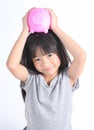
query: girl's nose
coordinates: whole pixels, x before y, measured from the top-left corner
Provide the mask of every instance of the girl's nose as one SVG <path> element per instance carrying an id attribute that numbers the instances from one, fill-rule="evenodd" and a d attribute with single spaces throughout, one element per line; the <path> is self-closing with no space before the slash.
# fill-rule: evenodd
<path id="1" fill-rule="evenodd" d="M 42 66 L 46 67 L 50 65 L 49 59 L 47 57 L 43 57 L 42 62 Z"/>

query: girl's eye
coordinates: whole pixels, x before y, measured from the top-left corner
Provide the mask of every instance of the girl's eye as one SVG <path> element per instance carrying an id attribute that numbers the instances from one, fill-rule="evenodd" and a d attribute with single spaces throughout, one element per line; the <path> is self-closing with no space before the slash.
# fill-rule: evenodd
<path id="1" fill-rule="evenodd" d="M 54 54 L 52 53 L 51 53 L 47 55 L 49 56 L 47 57 L 50 57 Z"/>
<path id="2" fill-rule="evenodd" d="M 34 61 L 40 61 L 40 58 L 34 58 Z"/>

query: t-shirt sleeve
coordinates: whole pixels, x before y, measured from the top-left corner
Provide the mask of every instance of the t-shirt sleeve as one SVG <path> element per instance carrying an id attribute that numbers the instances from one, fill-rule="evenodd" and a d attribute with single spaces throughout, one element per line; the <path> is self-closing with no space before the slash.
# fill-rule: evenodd
<path id="1" fill-rule="evenodd" d="M 29 84 L 31 79 L 31 75 L 29 74 L 27 79 L 24 83 L 24 81 L 20 81 L 20 87 L 25 90 L 28 85 Z"/>
<path id="2" fill-rule="evenodd" d="M 79 88 L 79 79 L 77 79 L 74 84 L 73 86 L 69 85 L 72 87 L 72 92 L 73 92 L 77 89 Z M 66 68 L 65 72 L 64 72 L 70 83 L 70 79 L 67 73 L 67 69 L 69 68 Z"/>
<path id="3" fill-rule="evenodd" d="M 24 82 L 25 81 L 20 81 L 20 87 L 23 88 L 29 83 L 31 76 L 29 73 L 27 80 Z"/>
<path id="4" fill-rule="evenodd" d="M 72 90 L 73 92 L 77 89 L 79 88 L 79 80 L 78 78 L 72 87 Z"/>
<path id="5" fill-rule="evenodd" d="M 32 81 L 32 78 L 35 73 L 35 72 L 32 71 L 28 69 L 28 77 L 26 81 L 24 82 L 25 81 L 20 81 L 20 87 L 25 90 L 27 90 L 30 85 Z"/>

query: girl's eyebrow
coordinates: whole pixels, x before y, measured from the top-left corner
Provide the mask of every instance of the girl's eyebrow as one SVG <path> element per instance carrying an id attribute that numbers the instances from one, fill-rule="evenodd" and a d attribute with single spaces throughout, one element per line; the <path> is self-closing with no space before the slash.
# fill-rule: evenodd
<path id="1" fill-rule="evenodd" d="M 35 59 L 40 58 L 42 56 L 38 57 L 40 56 L 37 56 L 32 59 Z"/>
<path id="2" fill-rule="evenodd" d="M 50 54 L 54 54 L 55 53 L 51 52 L 40 56 L 36 56 L 32 59 L 41 58 L 42 56 L 46 56 Z"/>

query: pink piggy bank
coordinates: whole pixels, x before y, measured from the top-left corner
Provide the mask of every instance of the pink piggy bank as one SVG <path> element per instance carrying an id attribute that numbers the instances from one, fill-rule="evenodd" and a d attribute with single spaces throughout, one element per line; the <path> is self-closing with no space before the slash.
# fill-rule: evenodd
<path id="1" fill-rule="evenodd" d="M 29 13 L 28 16 L 27 20 L 29 28 L 31 33 L 38 32 L 42 32 L 47 33 L 49 28 L 50 28 L 50 22 L 51 24 L 50 19 L 50 15 L 47 9 L 43 8 L 32 8 Z"/>

